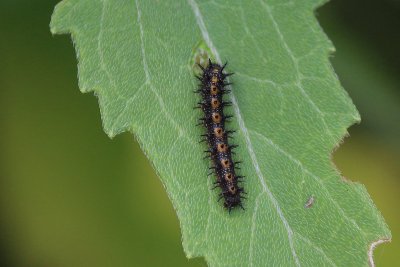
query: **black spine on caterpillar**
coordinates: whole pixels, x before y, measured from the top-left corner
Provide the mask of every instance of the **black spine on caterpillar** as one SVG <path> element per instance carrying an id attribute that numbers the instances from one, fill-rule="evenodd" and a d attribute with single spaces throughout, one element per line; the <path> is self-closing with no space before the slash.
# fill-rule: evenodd
<path id="1" fill-rule="evenodd" d="M 224 207 L 230 211 L 237 206 L 243 209 L 242 200 L 245 193 L 243 189 L 240 185 L 241 180 L 244 176 L 238 176 L 235 171 L 239 162 L 234 162 L 232 159 L 233 149 L 238 146 L 229 144 L 229 139 L 234 131 L 225 130 L 225 124 L 232 116 L 224 115 L 224 107 L 231 105 L 230 101 L 224 101 L 224 95 L 230 92 L 225 86 L 229 84 L 225 82 L 225 78 L 233 74 L 231 73 L 227 74 L 223 72 L 226 64 L 222 66 L 216 63 L 212 63 L 209 58 L 209 65 L 205 68 L 199 65 L 203 72 L 202 75 L 197 77 L 200 81 L 200 87 L 196 92 L 201 94 L 202 101 L 198 103 L 198 108 L 203 109 L 204 115 L 200 120 L 200 125 L 204 125 L 206 129 L 206 134 L 201 135 L 208 144 L 209 149 L 205 151 L 212 161 L 212 166 L 210 169 L 214 170 L 217 179 L 215 183 L 216 187 L 220 187 L 221 191 L 219 199 L 224 199 Z"/>

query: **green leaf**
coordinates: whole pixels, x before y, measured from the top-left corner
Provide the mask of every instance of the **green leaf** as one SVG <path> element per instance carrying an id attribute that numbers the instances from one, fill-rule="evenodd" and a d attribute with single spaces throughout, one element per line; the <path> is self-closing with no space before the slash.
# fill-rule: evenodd
<path id="1" fill-rule="evenodd" d="M 71 33 L 77 51 L 79 72 L 79 84 L 82 92 L 94 91 L 98 98 L 105 132 L 111 137 L 124 131 L 130 131 L 135 135 L 160 177 L 177 212 L 181 225 L 184 249 L 188 257 L 204 256 L 211 266 L 321 266 L 326 265 L 349 266 L 364 266 L 372 263 L 372 249 L 375 245 L 391 238 L 387 226 L 362 185 L 343 179 L 330 161 L 332 150 L 338 146 L 350 125 L 360 120 L 359 115 L 347 94 L 341 87 L 327 58 L 334 49 L 318 25 L 312 11 L 324 1 L 318 0 L 286 1 L 278 0 L 243 1 L 155 0 L 65 0 L 56 6 L 51 23 L 52 33 Z M 192 108 L 199 99 L 192 91 L 196 88 L 193 63 L 202 52 L 220 62 L 229 61 L 228 71 L 234 72 L 231 98 L 234 120 L 229 127 L 238 130 L 234 140 L 240 146 L 234 159 L 243 161 L 241 173 L 246 176 L 245 188 L 249 195 L 245 203 L 246 210 L 236 210 L 229 214 L 217 200 L 218 190 L 211 191 L 213 179 L 207 179 L 209 161 L 202 159 L 205 145 L 198 142 L 203 129 L 194 126 L 201 114 Z"/>

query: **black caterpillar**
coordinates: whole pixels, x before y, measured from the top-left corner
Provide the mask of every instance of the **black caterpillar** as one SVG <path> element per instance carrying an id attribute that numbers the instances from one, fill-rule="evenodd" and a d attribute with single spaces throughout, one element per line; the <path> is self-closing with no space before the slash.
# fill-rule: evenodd
<path id="1" fill-rule="evenodd" d="M 214 188 L 220 187 L 221 191 L 218 201 L 224 198 L 224 207 L 230 211 L 234 208 L 239 206 L 243 209 L 242 201 L 245 197 L 241 194 L 246 194 L 240 184 L 244 176 L 236 175 L 235 168 L 240 169 L 236 166 L 241 162 L 234 162 L 232 159 L 233 149 L 238 146 L 229 144 L 228 140 L 235 131 L 225 129 L 225 124 L 233 116 L 224 114 L 224 107 L 232 105 L 231 101 L 224 101 L 223 96 L 231 91 L 224 87 L 230 83 L 224 82 L 226 78 L 234 73 L 224 73 L 224 69 L 227 63 L 222 66 L 213 62 L 209 58 L 207 67 L 199 65 L 203 72 L 201 76 L 196 76 L 200 81 L 199 89 L 194 92 L 200 93 L 202 100 L 197 107 L 203 110 L 204 114 L 198 125 L 204 125 L 207 132 L 202 135 L 203 141 L 207 141 L 209 149 L 205 151 L 212 162 L 210 169 L 213 169 L 217 178 Z"/>

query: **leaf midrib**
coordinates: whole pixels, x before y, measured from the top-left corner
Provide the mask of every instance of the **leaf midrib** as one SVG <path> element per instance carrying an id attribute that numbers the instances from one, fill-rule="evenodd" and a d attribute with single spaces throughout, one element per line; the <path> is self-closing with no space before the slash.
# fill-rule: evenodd
<path id="1" fill-rule="evenodd" d="M 294 247 L 292 235 L 294 234 L 284 215 L 277 201 L 268 187 L 266 183 L 263 175 L 260 169 L 250 138 L 248 131 L 245 125 L 240 112 L 236 98 L 232 90 L 231 99 L 233 108 L 238 120 L 239 126 L 242 132 L 246 142 L 246 146 L 259 179 L 264 191 L 268 196 L 272 202 L 287 232 L 291 251 L 294 260 L 297 266 L 301 266 Z M 202 16 L 198 6 L 195 0 L 188 0 L 189 3 L 195 15 L 197 23 L 199 27 L 205 41 L 210 49 L 213 53 L 217 61 L 217 62 L 221 63 L 221 59 L 218 52 L 210 38 Z M 256 211 L 256 208 L 253 212 L 253 216 Z M 261 196 L 261 192 L 257 198 Z M 252 223 L 254 224 L 254 219 Z M 252 243 L 250 239 L 250 244 Z M 230 88 L 230 85 L 227 86 Z"/>

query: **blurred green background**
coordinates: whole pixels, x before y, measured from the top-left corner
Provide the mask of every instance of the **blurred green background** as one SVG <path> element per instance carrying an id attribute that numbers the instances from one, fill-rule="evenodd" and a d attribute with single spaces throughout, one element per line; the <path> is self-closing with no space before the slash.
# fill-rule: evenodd
<path id="1" fill-rule="evenodd" d="M 1 0 L 0 5 L 0 218 L 0 266 L 197 266 L 206 266 L 202 259 L 187 260 L 182 249 L 178 220 L 160 182 L 132 136 L 125 133 L 111 141 L 103 132 L 96 98 L 91 94 L 81 94 L 78 89 L 75 53 L 69 35 L 51 36 L 48 25 L 56 0 Z M 337 48 L 332 60 L 336 72 L 358 108 L 363 120 L 361 125 L 354 125 L 349 129 L 350 135 L 334 154 L 334 162 L 347 178 L 364 184 L 392 230 L 393 242 L 381 246 L 374 252 L 377 266 L 398 266 L 400 223 L 399 205 L 400 201 L 400 74 L 400 2 L 392 0 L 334 0 L 318 10 L 317 15 L 322 26 Z"/>

